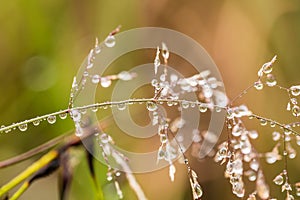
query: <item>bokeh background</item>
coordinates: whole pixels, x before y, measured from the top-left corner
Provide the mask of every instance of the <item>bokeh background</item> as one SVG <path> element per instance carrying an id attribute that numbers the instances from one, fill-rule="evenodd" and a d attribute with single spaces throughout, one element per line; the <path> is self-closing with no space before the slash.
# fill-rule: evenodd
<path id="1" fill-rule="evenodd" d="M 257 71 L 263 63 L 270 60 L 274 55 L 278 55 L 278 60 L 275 65 L 275 73 L 279 83 L 284 86 L 288 86 L 299 83 L 300 43 L 300 1 L 263 0 L 242 1 L 232 0 L 218 0 L 214 1 L 202 0 L 150 0 L 139 1 L 135 0 L 111 1 L 107 0 L 71 1 L 49 0 L 42 1 L 26 0 L 1 1 L 0 12 L 0 124 L 8 124 L 58 110 L 67 107 L 72 79 L 93 44 L 96 36 L 102 41 L 108 33 L 121 23 L 123 30 L 139 27 L 150 26 L 170 28 L 188 35 L 200 43 L 209 52 L 222 74 L 228 97 L 232 98 L 256 80 Z M 19 154 L 72 129 L 73 125 L 71 120 L 59 121 L 53 125 L 42 124 L 25 132 L 16 131 L 0 135 L 0 161 Z M 136 175 L 149 199 L 192 199 L 184 165 L 176 165 L 178 169 L 175 184 L 169 181 L 167 169 L 145 174 Z M 244 103 L 256 113 L 285 123 L 292 119 L 285 110 L 288 99 L 285 94 L 275 89 L 267 89 L 262 92 L 252 91 L 238 103 Z M 200 181 L 205 193 L 203 199 L 236 199 L 231 193 L 230 185 L 223 177 L 224 167 L 209 160 L 198 160 L 191 158 L 193 167 L 198 171 Z M 78 166 L 74 172 L 74 178 L 69 199 L 95 199 L 95 190 L 89 174 L 81 151 L 76 151 Z M 33 185 L 20 199 L 40 199 L 51 200 L 58 199 L 57 178 L 56 173 L 33 184 Z M 274 144 L 271 139 L 271 129 L 261 127 L 254 121 L 246 125 L 250 128 L 260 131 L 259 139 L 255 144 L 258 150 L 263 152 L 270 151 Z M 35 157 L 20 164 L 0 170 L 0 185 L 4 184 L 31 163 L 39 157 Z M 283 199 L 279 186 L 274 186 L 271 180 L 282 170 L 283 162 L 271 166 L 265 164 L 266 176 L 271 187 L 273 196 Z M 116 199 L 113 186 L 105 181 L 106 168 L 100 164 L 95 164 L 98 168 L 98 176 L 107 199 Z M 300 181 L 299 158 L 290 162 L 289 167 L 292 182 Z M 126 199 L 136 199 L 125 181 L 122 185 Z M 115 69 L 116 74 L 121 69 Z"/>

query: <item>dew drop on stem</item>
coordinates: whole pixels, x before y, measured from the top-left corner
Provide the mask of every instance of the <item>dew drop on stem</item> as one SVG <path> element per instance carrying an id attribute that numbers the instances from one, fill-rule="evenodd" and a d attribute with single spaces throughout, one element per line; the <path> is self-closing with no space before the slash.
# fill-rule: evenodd
<path id="1" fill-rule="evenodd" d="M 56 116 L 55 115 L 51 115 L 47 117 L 47 120 L 49 124 L 54 124 L 56 121 Z"/>
<path id="2" fill-rule="evenodd" d="M 153 102 L 150 101 L 146 103 L 146 106 L 149 111 L 153 111 L 157 110 L 157 104 Z"/>
<path id="3" fill-rule="evenodd" d="M 31 123 L 35 126 L 38 126 L 40 124 L 40 120 L 36 120 Z"/>
<path id="4" fill-rule="evenodd" d="M 207 107 L 206 105 L 200 104 L 198 107 L 199 111 L 202 113 L 206 112 L 208 108 Z"/>
<path id="5" fill-rule="evenodd" d="M 121 111 L 126 109 L 126 104 L 124 103 L 120 103 L 118 104 L 117 105 L 117 109 Z"/>
<path id="6" fill-rule="evenodd" d="M 105 42 L 104 42 L 107 47 L 114 47 L 116 43 L 115 38 L 113 35 L 109 35 L 105 40 Z"/>
<path id="7" fill-rule="evenodd" d="M 97 84 L 98 84 L 100 80 L 100 76 L 97 74 L 96 74 L 92 76 L 92 83 Z"/>
<path id="8" fill-rule="evenodd" d="M 101 83 L 100 83 L 102 87 L 106 88 L 110 86 L 112 82 L 109 78 L 105 77 L 102 77 L 101 79 Z"/>
<path id="9" fill-rule="evenodd" d="M 298 86 L 294 86 L 290 87 L 290 91 L 293 96 L 299 96 L 300 94 L 300 85 L 296 85 Z"/>
<path id="10" fill-rule="evenodd" d="M 258 90 L 262 90 L 263 88 L 263 84 L 260 80 L 254 83 L 254 87 Z"/>
<path id="11" fill-rule="evenodd" d="M 277 185 L 282 185 L 284 181 L 284 179 L 282 175 L 280 174 L 276 176 L 273 180 L 273 182 Z"/>
<path id="12" fill-rule="evenodd" d="M 28 126 L 27 123 L 23 123 L 25 124 L 20 124 L 18 127 L 20 131 L 24 131 L 23 132 L 27 130 Z"/>
<path id="13" fill-rule="evenodd" d="M 63 113 L 59 114 L 60 119 L 66 119 L 67 117 L 67 113 Z"/>

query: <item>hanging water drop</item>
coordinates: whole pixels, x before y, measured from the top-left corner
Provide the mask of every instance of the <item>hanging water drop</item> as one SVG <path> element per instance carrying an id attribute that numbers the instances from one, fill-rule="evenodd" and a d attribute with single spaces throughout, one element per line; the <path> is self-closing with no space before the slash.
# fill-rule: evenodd
<path id="1" fill-rule="evenodd" d="M 277 124 L 273 121 L 270 122 L 270 127 L 274 128 L 276 125 Z"/>
<path id="2" fill-rule="evenodd" d="M 165 151 L 160 147 L 158 151 L 157 158 L 159 160 L 163 159 L 165 156 Z"/>
<path id="3" fill-rule="evenodd" d="M 126 104 L 124 103 L 120 103 L 118 104 L 117 105 L 117 109 L 121 111 L 126 109 Z"/>
<path id="4" fill-rule="evenodd" d="M 18 127 L 20 131 L 24 131 L 23 132 L 27 130 L 28 126 L 27 123 L 23 123 L 25 124 L 20 124 Z"/>
<path id="5" fill-rule="evenodd" d="M 167 59 L 168 61 L 169 55 L 169 51 L 165 43 L 162 43 L 162 55 L 166 62 Z"/>
<path id="6" fill-rule="evenodd" d="M 151 84 L 153 87 L 157 87 L 158 85 L 158 83 L 157 79 L 152 79 Z"/>
<path id="7" fill-rule="evenodd" d="M 277 82 L 274 75 L 270 74 L 268 74 L 266 78 L 266 84 L 270 87 L 272 87 L 276 85 L 277 83 Z"/>
<path id="8" fill-rule="evenodd" d="M 99 83 L 101 77 L 97 74 L 96 74 L 92 76 L 92 83 L 97 84 Z"/>
<path id="9" fill-rule="evenodd" d="M 266 126 L 267 124 L 267 120 L 263 119 L 260 119 L 260 123 L 262 126 Z"/>
<path id="10" fill-rule="evenodd" d="M 259 167 L 259 162 L 255 159 L 253 159 L 250 163 L 250 168 L 254 170 L 254 171 L 258 171 Z"/>
<path id="11" fill-rule="evenodd" d="M 168 102 L 167 100 L 167 105 L 169 106 L 173 106 L 174 104 L 174 102 L 169 100 Z"/>
<path id="12" fill-rule="evenodd" d="M 300 182 L 299 182 L 295 184 L 296 196 L 300 197 Z"/>
<path id="13" fill-rule="evenodd" d="M 113 180 L 113 176 L 112 172 L 108 171 L 110 172 L 107 172 L 107 181 L 112 181 Z"/>
<path id="14" fill-rule="evenodd" d="M 296 105 L 294 105 L 292 109 L 292 114 L 296 117 L 300 116 L 300 107 Z"/>
<path id="15" fill-rule="evenodd" d="M 272 72 L 272 65 L 268 62 L 269 63 L 265 63 L 263 66 L 263 72 L 266 74 L 268 74 Z"/>
<path id="16" fill-rule="evenodd" d="M 254 87 L 258 90 L 262 90 L 263 88 L 263 84 L 260 80 L 254 83 Z"/>
<path id="17" fill-rule="evenodd" d="M 189 108 L 189 102 L 184 100 L 184 101 L 181 102 L 181 107 L 185 109 Z"/>
<path id="18" fill-rule="evenodd" d="M 110 136 L 105 133 L 101 134 L 101 136 L 99 138 L 102 143 L 106 144 L 110 142 L 112 140 Z"/>
<path id="19" fill-rule="evenodd" d="M 98 111 L 98 107 L 96 106 L 94 106 L 91 108 L 92 112 L 97 112 Z"/>
<path id="20" fill-rule="evenodd" d="M 40 120 L 36 120 L 31 123 L 35 126 L 38 126 L 40 124 Z"/>
<path id="21" fill-rule="evenodd" d="M 99 46 L 98 38 L 96 38 L 95 42 L 95 46 L 94 50 L 96 54 L 99 54 L 101 51 L 100 44 Z"/>
<path id="22" fill-rule="evenodd" d="M 296 85 L 298 86 L 294 86 L 290 87 L 291 94 L 294 96 L 299 96 L 300 94 L 300 85 Z"/>
<path id="23" fill-rule="evenodd" d="M 118 74 L 118 78 L 121 80 L 128 81 L 133 79 L 134 75 L 135 74 L 132 74 L 126 71 L 123 71 Z"/>
<path id="24" fill-rule="evenodd" d="M 105 88 L 109 87 L 110 86 L 112 82 L 109 78 L 105 77 L 102 77 L 101 80 L 101 86 Z"/>
<path id="25" fill-rule="evenodd" d="M 168 139 L 166 135 L 167 134 L 161 134 L 160 137 L 160 142 L 163 144 L 167 143 Z"/>
<path id="26" fill-rule="evenodd" d="M 113 35 L 109 35 L 105 40 L 105 42 L 104 42 L 107 47 L 114 47 L 116 43 L 115 38 Z"/>
<path id="27" fill-rule="evenodd" d="M 156 108 L 158 108 L 156 103 L 150 101 L 146 103 L 146 106 L 149 111 L 154 111 L 158 109 Z"/>
<path id="28" fill-rule="evenodd" d="M 67 117 L 67 113 L 63 113 L 59 114 L 60 119 L 66 119 Z"/>
<path id="29" fill-rule="evenodd" d="M 273 182 L 277 185 L 282 185 L 284 181 L 284 179 L 282 175 L 280 174 L 276 176 L 273 180 Z"/>
<path id="30" fill-rule="evenodd" d="M 193 188 L 195 193 L 195 197 L 193 198 L 200 199 L 198 198 L 202 197 L 203 193 L 202 189 L 199 183 L 195 183 Z"/>
<path id="31" fill-rule="evenodd" d="M 273 141 L 277 141 L 281 138 L 281 134 L 279 132 L 275 131 L 272 133 L 272 137 Z"/>
<path id="32" fill-rule="evenodd" d="M 202 113 L 206 112 L 208 108 L 207 107 L 206 105 L 202 104 L 201 103 L 198 107 L 199 111 Z"/>
<path id="33" fill-rule="evenodd" d="M 47 117 L 47 120 L 49 124 L 54 124 L 56 121 L 56 116 L 55 115 L 51 115 Z"/>

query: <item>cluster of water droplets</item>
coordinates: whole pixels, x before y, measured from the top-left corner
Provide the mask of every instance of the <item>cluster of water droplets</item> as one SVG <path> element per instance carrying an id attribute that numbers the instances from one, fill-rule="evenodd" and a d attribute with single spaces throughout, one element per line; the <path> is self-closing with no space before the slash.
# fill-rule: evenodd
<path id="1" fill-rule="evenodd" d="M 300 95 L 300 85 L 293 85 L 295 86 L 291 86 L 288 90 L 288 91 L 290 95 L 290 99 L 287 105 L 287 110 L 291 112 L 293 115 L 294 116 L 298 118 L 300 115 L 300 108 L 297 97 Z"/>
<path id="2" fill-rule="evenodd" d="M 50 124 L 54 124 L 56 122 L 57 116 L 61 119 L 66 119 L 68 115 L 68 111 L 66 110 L 62 111 L 61 111 L 52 114 L 39 117 L 33 118 L 29 120 L 21 121 L 23 122 L 13 123 L 12 125 L 6 126 L 2 125 L 0 128 L 0 132 L 8 133 L 12 131 L 17 129 L 23 132 L 27 131 L 30 124 L 31 124 L 34 126 L 38 126 L 42 123 L 40 122 L 46 121 Z M 58 113 L 60 114 L 57 114 Z"/>
<path id="3" fill-rule="evenodd" d="M 274 56 L 271 61 L 268 62 L 262 65 L 262 66 L 258 72 L 258 74 L 259 80 L 254 83 L 254 87 L 258 90 L 262 90 L 264 86 L 264 82 L 267 86 L 271 87 L 275 86 L 277 83 L 275 76 L 272 74 L 271 73 L 273 69 L 273 65 L 276 60 L 277 56 Z"/>

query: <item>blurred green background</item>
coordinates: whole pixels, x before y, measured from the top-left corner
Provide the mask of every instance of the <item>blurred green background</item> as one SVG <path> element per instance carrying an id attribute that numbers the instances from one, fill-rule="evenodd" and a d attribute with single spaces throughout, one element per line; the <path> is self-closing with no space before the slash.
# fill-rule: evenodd
<path id="1" fill-rule="evenodd" d="M 1 1 L 0 12 L 0 94 L 1 124 L 8 124 L 68 107 L 67 106 L 72 79 L 89 50 L 94 44 L 95 36 L 103 40 L 108 33 L 121 23 L 123 30 L 146 26 L 157 26 L 177 30 L 191 37 L 200 43 L 213 58 L 222 74 L 228 96 L 232 98 L 249 85 L 256 79 L 257 71 L 264 62 L 269 61 L 275 54 L 279 57 L 275 65 L 275 74 L 282 86 L 288 86 L 299 83 L 300 43 L 300 1 L 263 0 L 242 1 L 234 0 L 192 0 L 188 1 L 178 0 L 134 0 L 112 1 L 107 0 L 71 1 L 49 0 L 40 1 L 32 0 Z M 54 125 L 42 124 L 23 133 L 18 131 L 0 136 L 0 160 L 19 154 L 73 128 L 72 121 L 59 121 Z M 184 166 L 178 166 L 175 183 L 169 182 L 167 169 L 137 176 L 149 199 L 192 199 Z M 284 122 L 293 120 L 285 110 L 288 99 L 283 92 L 267 88 L 264 92 L 252 92 L 242 101 L 256 113 Z M 205 193 L 203 199 L 236 199 L 231 193 L 230 185 L 223 177 L 224 168 L 207 160 L 199 162 L 195 160 L 191 164 L 197 171 Z M 37 182 L 20 199 L 58 199 L 57 173 Z M 93 185 L 86 169 L 86 163 L 82 161 L 76 171 L 70 199 L 93 199 Z M 271 150 L 273 143 L 270 136 L 272 130 L 259 127 L 257 122 L 250 122 L 249 129 L 258 129 L 261 134 L 256 145 L 257 149 L 265 152 Z M 4 184 L 36 159 L 36 157 L 21 164 L 0 170 L 0 185 Z M 271 183 L 272 178 L 282 170 L 282 162 L 272 166 L 266 165 L 268 182 L 271 186 L 273 196 L 283 199 L 280 189 Z M 103 181 L 104 191 L 108 199 L 116 199 L 112 194 L 115 189 L 104 181 L 105 167 L 97 163 L 100 170 L 99 178 Z M 292 182 L 300 181 L 299 159 L 295 159 L 289 163 Z M 124 183 L 126 199 L 135 199 L 131 191 L 125 189 L 129 187 Z"/>

